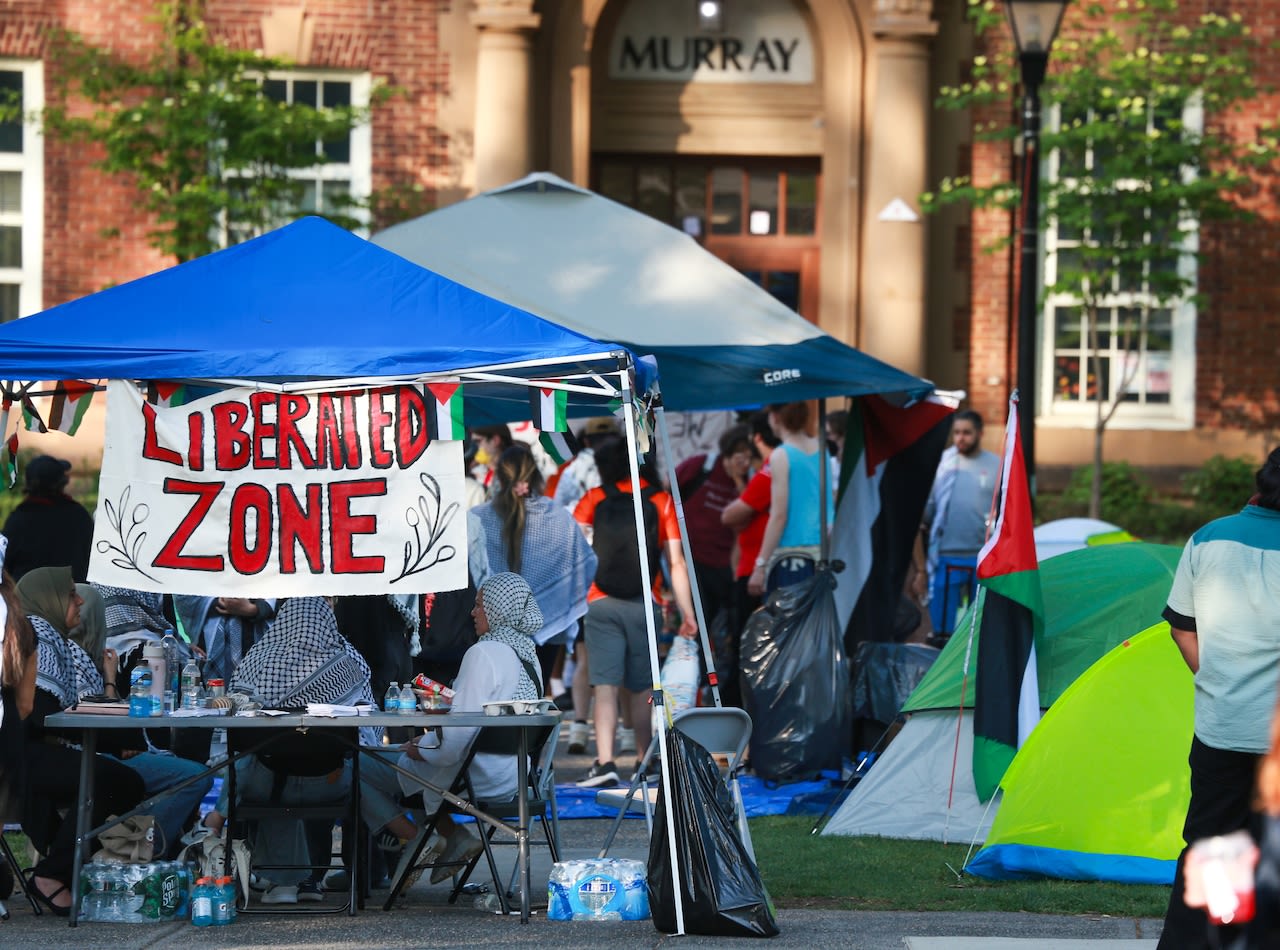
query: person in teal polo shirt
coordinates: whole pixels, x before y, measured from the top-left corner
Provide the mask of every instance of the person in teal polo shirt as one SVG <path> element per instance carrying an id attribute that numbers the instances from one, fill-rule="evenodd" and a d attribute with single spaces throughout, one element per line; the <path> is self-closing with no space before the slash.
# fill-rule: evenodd
<path id="1" fill-rule="evenodd" d="M 1257 832 L 1257 820 L 1252 808 L 1257 765 L 1269 746 L 1271 716 L 1277 700 L 1277 678 L 1280 673 L 1280 451 L 1274 450 L 1256 476 L 1257 493 L 1240 513 L 1209 522 L 1188 540 L 1178 566 L 1164 615 L 1171 625 L 1171 634 L 1194 677 L 1194 733 L 1189 754 L 1191 797 L 1182 835 L 1189 848 L 1196 840 L 1246 829 Z M 1235 936 L 1227 926 L 1211 935 L 1205 909 L 1186 905 L 1184 898 L 1185 849 L 1179 857 L 1159 947 L 1168 950 L 1228 945 Z"/>

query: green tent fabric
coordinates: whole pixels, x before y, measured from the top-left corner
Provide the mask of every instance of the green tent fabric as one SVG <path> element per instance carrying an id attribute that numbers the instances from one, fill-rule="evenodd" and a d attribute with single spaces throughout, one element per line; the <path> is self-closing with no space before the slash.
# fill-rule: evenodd
<path id="1" fill-rule="evenodd" d="M 1138 542 L 1089 547 L 1045 560 L 1040 569 L 1047 626 L 1036 645 L 1041 703 L 1047 708 L 1092 664 L 1127 637 L 1159 621 L 1181 551 L 1179 547 Z M 961 703 L 964 663 L 969 641 L 970 614 L 966 614 L 931 668 L 907 700 L 902 712 L 957 708 Z M 974 702 L 973 658 L 977 656 L 975 633 L 967 685 L 963 685 L 963 707 L 972 710 Z"/>
<path id="2" fill-rule="evenodd" d="M 1193 678 L 1169 634 L 1169 624 L 1161 622 L 1122 642 L 1092 666 L 1060 695 L 1019 751 L 1003 778 L 1004 799 L 982 849 L 965 869 L 979 876 L 1000 879 L 1041 877 L 1165 884 L 1172 882 L 1176 858 L 1183 845 L 1181 832 L 1190 793 L 1187 757 L 1193 730 Z"/>

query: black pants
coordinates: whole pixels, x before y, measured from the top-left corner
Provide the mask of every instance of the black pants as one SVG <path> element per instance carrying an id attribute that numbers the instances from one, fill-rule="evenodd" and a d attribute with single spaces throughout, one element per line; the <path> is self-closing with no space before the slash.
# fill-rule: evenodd
<path id="1" fill-rule="evenodd" d="M 73 864 L 77 821 L 76 809 L 81 751 L 39 742 L 29 742 L 26 748 L 27 763 L 28 797 L 23 823 L 24 831 L 46 855 L 33 869 L 35 875 L 53 879 L 69 886 Z M 140 774 L 119 761 L 97 754 L 94 764 L 94 796 L 90 823 L 96 827 L 112 815 L 123 814 L 141 802 L 146 791 Z M 57 809 L 69 808 L 64 817 L 57 817 Z M 91 846 L 91 854 L 98 846 L 96 839 Z"/>
<path id="2" fill-rule="evenodd" d="M 1260 755 L 1216 749 L 1193 737 L 1189 755 L 1191 796 L 1182 836 L 1188 847 L 1200 839 L 1247 829 L 1257 837 L 1257 821 L 1251 807 Z M 1185 905 L 1183 868 L 1187 852 L 1185 847 L 1178 858 L 1173 886 L 1161 936 L 1157 950 L 1194 950 L 1229 945 L 1239 934 L 1239 927 L 1218 927 L 1216 935 L 1211 935 L 1208 918 L 1203 908 L 1192 908 Z"/>

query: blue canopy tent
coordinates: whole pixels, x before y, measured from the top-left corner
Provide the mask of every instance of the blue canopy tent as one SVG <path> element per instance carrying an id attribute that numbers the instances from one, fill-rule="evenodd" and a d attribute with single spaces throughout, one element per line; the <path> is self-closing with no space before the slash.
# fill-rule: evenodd
<path id="1" fill-rule="evenodd" d="M 635 393 L 645 393 L 657 375 L 623 347 L 598 342 L 422 268 L 318 218 L 306 218 L 247 242 L 0 327 L 0 375 L 9 396 L 25 389 L 15 383 L 76 378 L 190 381 L 215 385 L 312 386 L 319 380 L 336 389 L 371 380 L 394 382 L 456 380 L 465 384 L 468 424 L 530 418 L 529 387 L 535 382 L 568 391 L 570 415 L 598 415 L 620 398 L 634 458 L 636 437 Z M 650 660 L 655 681 L 659 679 L 656 633 L 650 616 Z M 637 533 L 644 533 L 639 490 L 633 492 Z M 639 559 L 645 587 L 650 586 L 648 562 Z M 193 572 L 190 593 L 201 593 L 198 572 Z M 678 929 L 683 932 L 683 914 L 677 904 Z M 316 593 L 327 593 L 320 574 Z"/>
<path id="2" fill-rule="evenodd" d="M 528 393 L 503 382 L 514 379 L 581 379 L 570 399 L 571 415 L 593 415 L 616 394 L 616 387 L 600 385 L 601 375 L 633 365 L 626 350 L 565 329 L 411 263 L 320 218 L 305 218 L 253 240 L 0 326 L 0 380 L 100 379 L 104 378 L 267 382 L 367 378 L 418 379 L 467 373 L 469 424 L 529 419 Z M 648 386 L 652 368 L 640 364 L 639 392 Z"/>

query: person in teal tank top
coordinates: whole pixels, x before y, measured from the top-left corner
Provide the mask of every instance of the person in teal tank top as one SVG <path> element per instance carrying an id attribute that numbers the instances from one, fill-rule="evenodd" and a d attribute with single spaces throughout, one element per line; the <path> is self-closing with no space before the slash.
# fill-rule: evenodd
<path id="1" fill-rule="evenodd" d="M 772 489 L 770 513 L 759 556 L 748 584 L 749 592 L 758 595 L 812 576 L 816 569 L 821 535 L 820 512 L 825 507 L 828 525 L 834 518 L 833 478 L 828 477 L 826 505 L 820 503 L 820 468 L 823 456 L 816 436 L 815 413 L 808 401 L 773 405 L 768 408 L 770 424 L 782 442 L 770 455 L 769 463 L 772 474 Z"/>

